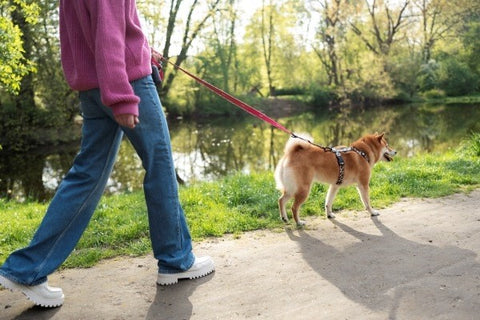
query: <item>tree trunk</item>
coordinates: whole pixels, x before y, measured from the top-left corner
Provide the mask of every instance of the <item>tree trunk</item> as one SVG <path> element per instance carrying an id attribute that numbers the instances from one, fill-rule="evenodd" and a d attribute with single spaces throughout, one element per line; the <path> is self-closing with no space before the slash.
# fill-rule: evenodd
<path id="1" fill-rule="evenodd" d="M 205 15 L 195 27 L 192 31 L 191 27 L 193 23 L 192 19 L 195 15 L 195 10 L 199 0 L 194 0 L 190 8 L 186 22 L 185 29 L 183 37 L 181 50 L 174 63 L 175 65 L 179 66 L 186 60 L 188 51 L 190 48 L 193 42 L 205 25 L 209 18 L 210 18 L 220 2 L 220 0 L 214 0 L 209 5 L 209 9 Z M 170 12 L 169 23 L 167 29 L 167 38 L 163 53 L 165 57 L 169 57 L 169 50 L 172 36 L 179 7 L 182 1 L 183 0 L 172 0 Z M 168 95 L 169 91 L 178 71 L 174 70 L 168 73 L 168 76 L 164 82 L 160 93 L 163 97 Z"/>

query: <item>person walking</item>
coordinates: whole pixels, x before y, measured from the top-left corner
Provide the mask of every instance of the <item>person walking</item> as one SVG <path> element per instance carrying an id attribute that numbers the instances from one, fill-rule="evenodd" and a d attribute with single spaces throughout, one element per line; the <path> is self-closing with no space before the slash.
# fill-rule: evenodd
<path id="1" fill-rule="evenodd" d="M 180 279 L 191 279 L 206 276 L 216 269 L 210 256 L 196 257 L 192 251 L 192 241 L 183 210 L 180 203 L 167 122 L 152 78 L 151 49 L 141 28 L 135 0 L 59 0 L 61 62 L 66 80 L 71 88 L 79 92 L 80 106 L 83 119 L 81 147 L 71 168 L 62 181 L 28 247 L 12 252 L 0 268 L 0 284 L 8 289 L 21 291 L 37 305 L 47 307 L 61 306 L 65 301 L 62 289 L 48 286 L 47 277 L 61 265 L 73 250 L 88 224 L 100 199 L 112 170 L 122 138 L 124 134 L 135 148 L 145 170 L 144 189 L 153 254 L 158 262 L 157 284 L 162 285 L 174 284 Z"/>

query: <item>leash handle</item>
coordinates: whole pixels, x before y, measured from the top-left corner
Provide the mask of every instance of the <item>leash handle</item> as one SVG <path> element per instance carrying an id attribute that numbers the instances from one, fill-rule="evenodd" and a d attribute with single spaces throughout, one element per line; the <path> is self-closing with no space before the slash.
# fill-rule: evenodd
<path id="1" fill-rule="evenodd" d="M 167 63 L 171 64 L 175 68 L 180 70 L 211 91 L 221 97 L 250 114 L 291 135 L 294 134 L 289 130 L 274 120 L 263 113 L 235 97 L 222 90 L 206 81 L 200 78 L 188 71 L 175 64 L 162 56 L 161 59 Z"/>

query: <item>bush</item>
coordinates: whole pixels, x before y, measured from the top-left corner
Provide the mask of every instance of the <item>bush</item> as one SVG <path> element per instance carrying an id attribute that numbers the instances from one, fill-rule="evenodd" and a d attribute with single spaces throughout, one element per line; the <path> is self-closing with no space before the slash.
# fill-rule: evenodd
<path id="1" fill-rule="evenodd" d="M 332 89 L 324 87 L 316 87 L 311 90 L 311 102 L 310 102 L 315 108 L 316 109 L 325 109 L 329 107 L 337 98 L 335 93 Z"/>
<path id="2" fill-rule="evenodd" d="M 475 92 L 478 88 L 479 81 L 479 77 L 464 63 L 458 61 L 452 58 L 450 58 L 442 62 L 439 74 L 439 88 L 444 90 L 448 96 L 458 96 L 470 94 Z"/>
<path id="3" fill-rule="evenodd" d="M 408 103 L 412 101 L 413 99 L 410 93 L 408 93 L 402 90 L 399 90 L 392 99 L 387 99 L 386 102 L 390 104 L 397 104 Z"/>
<path id="4" fill-rule="evenodd" d="M 474 155 L 475 156 L 480 156 L 480 132 L 475 132 L 471 134 L 468 141 L 467 142 L 468 151 Z"/>
<path id="5" fill-rule="evenodd" d="M 427 63 L 421 65 L 416 81 L 418 87 L 420 92 L 424 92 L 436 88 L 438 85 L 438 72 L 440 65 L 435 60 L 431 60 Z"/>
<path id="6" fill-rule="evenodd" d="M 305 89 L 298 87 L 294 87 L 290 88 L 276 88 L 274 94 L 275 92 L 275 96 L 295 95 L 301 95 L 305 94 Z"/>
<path id="7" fill-rule="evenodd" d="M 445 97 L 446 96 L 444 91 L 442 90 L 436 89 L 432 89 L 427 91 L 423 94 L 425 98 L 430 99 L 440 99 Z"/>

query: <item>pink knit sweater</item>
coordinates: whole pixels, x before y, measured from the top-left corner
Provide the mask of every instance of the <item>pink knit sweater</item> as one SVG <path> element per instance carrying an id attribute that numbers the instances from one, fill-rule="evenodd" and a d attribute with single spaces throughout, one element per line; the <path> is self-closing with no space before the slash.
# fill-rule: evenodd
<path id="1" fill-rule="evenodd" d="M 136 9 L 135 0 L 60 0 L 60 27 L 61 59 L 66 80 L 72 89 L 80 91 L 99 88 L 103 104 L 112 108 L 115 115 L 122 114 L 129 114 L 138 115 L 138 109 L 139 97 L 135 95 L 129 82 L 139 79 L 151 73 L 151 54 L 149 46 L 141 28 Z"/>

